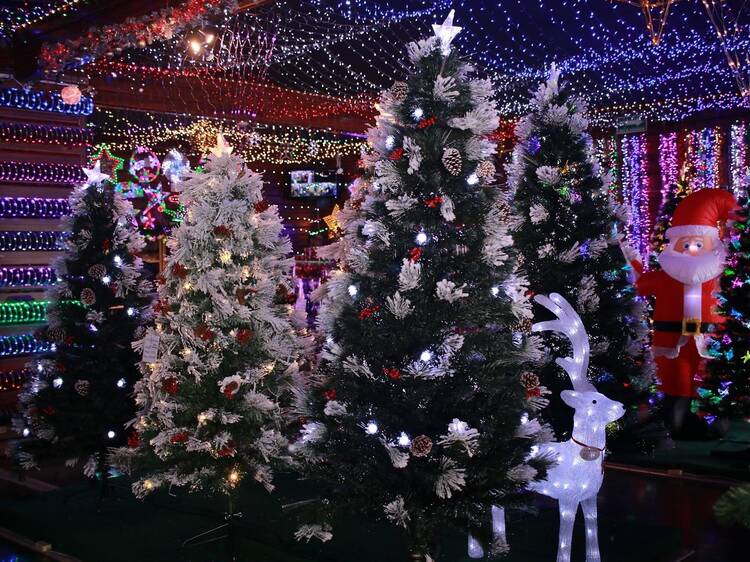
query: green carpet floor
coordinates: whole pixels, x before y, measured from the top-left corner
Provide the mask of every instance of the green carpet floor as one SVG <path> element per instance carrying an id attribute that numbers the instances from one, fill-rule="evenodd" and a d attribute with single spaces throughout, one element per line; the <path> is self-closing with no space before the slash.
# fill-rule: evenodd
<path id="1" fill-rule="evenodd" d="M 32 539 L 50 542 L 54 549 L 79 558 L 85 562 L 217 562 L 229 559 L 222 544 L 181 549 L 182 540 L 221 523 L 222 501 L 178 492 L 176 496 L 162 491 L 140 502 L 131 496 L 124 479 L 115 479 L 115 491 L 104 503 L 100 513 L 96 509 L 97 490 L 84 485 L 64 489 L 21 500 L 0 500 L 0 524 Z M 294 522 L 284 515 L 276 498 L 255 487 L 246 490 L 238 502 L 243 515 L 235 552 L 237 561 L 246 562 L 396 562 L 406 561 L 403 539 L 391 525 L 367 523 L 350 518 L 343 518 L 334 524 L 335 538 L 324 546 L 318 543 L 302 544 L 293 541 Z M 600 513 L 600 538 L 603 557 L 609 562 L 629 562 L 640 560 L 646 546 L 649 552 L 649 562 L 671 561 L 679 548 L 679 532 L 670 528 L 645 524 L 622 513 L 610 514 Z M 554 561 L 557 541 L 557 510 L 543 507 L 537 515 L 511 513 L 508 524 L 511 554 L 503 559 L 508 562 Z M 463 533 L 447 531 L 445 547 L 439 562 L 466 562 L 466 537 Z M 583 529 L 579 518 L 574 544 L 575 559 L 583 560 Z M 279 486 L 303 492 L 306 486 L 289 476 L 279 478 Z"/>

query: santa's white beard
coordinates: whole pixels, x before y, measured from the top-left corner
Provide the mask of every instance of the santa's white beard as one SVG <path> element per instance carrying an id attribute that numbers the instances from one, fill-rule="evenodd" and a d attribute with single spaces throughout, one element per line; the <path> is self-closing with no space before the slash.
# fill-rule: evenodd
<path id="1" fill-rule="evenodd" d="M 658 258 L 658 262 L 668 275 L 684 284 L 690 285 L 701 284 L 715 278 L 720 275 L 724 267 L 726 254 L 724 249 L 721 245 L 715 250 L 697 255 L 692 255 L 675 251 L 670 245 L 661 254 Z"/>

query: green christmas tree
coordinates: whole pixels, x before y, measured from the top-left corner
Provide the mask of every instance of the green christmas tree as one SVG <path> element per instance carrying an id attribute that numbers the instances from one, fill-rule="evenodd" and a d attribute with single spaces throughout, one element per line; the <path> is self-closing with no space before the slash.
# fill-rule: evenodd
<path id="1" fill-rule="evenodd" d="M 145 242 L 135 229 L 132 206 L 117 193 L 106 175 L 100 173 L 98 166 L 88 171 L 89 181 L 74 190 L 69 199 L 72 215 L 66 218 L 68 236 L 64 254 L 54 266 L 60 278 L 49 294 L 47 338 L 53 343 L 53 352 L 31 364 L 33 376 L 20 394 L 20 415 L 15 421 L 16 429 L 27 437 L 18 447 L 17 458 L 27 468 L 34 467 L 45 459 L 63 459 L 69 464 L 81 462 L 87 475 L 92 476 L 97 470 L 106 478 L 108 463 L 106 449 L 126 443 L 124 424 L 134 416 L 135 406 L 130 394 L 139 376 L 136 365 L 138 358 L 131 345 L 134 336 L 150 315 L 153 284 L 144 278 L 141 259 L 137 255 Z"/>
<path id="2" fill-rule="evenodd" d="M 627 417 L 635 428 L 638 415 L 635 409 L 643 407 L 653 378 L 653 366 L 646 352 L 647 327 L 645 321 L 645 303 L 636 298 L 619 244 L 623 224 L 619 210 L 603 187 L 598 164 L 592 156 L 585 106 L 558 83 L 559 73 L 553 68 L 550 79 L 538 88 L 531 101 L 532 111 L 518 123 L 516 130 L 518 141 L 507 169 L 509 184 L 515 195 L 515 208 L 520 220 L 514 235 L 532 293 L 542 294 L 560 293 L 575 307 L 588 331 L 591 343 L 590 379 L 601 393 L 630 407 L 632 413 Z M 552 392 L 551 404 L 544 413 L 560 438 L 570 434 L 572 420 L 568 408 L 559 398 L 559 392 L 571 386 L 554 362 L 548 362 L 539 376 Z M 552 357 L 561 357 L 567 344 L 553 335 L 545 339 Z M 544 319 L 549 314 L 539 308 L 539 318 Z"/>
<path id="3" fill-rule="evenodd" d="M 138 412 L 129 437 L 129 445 L 113 454 L 118 468 L 137 475 L 132 489 L 139 498 L 165 485 L 230 495 L 246 480 L 273 490 L 274 465 L 289 457 L 283 433 L 293 402 L 289 387 L 295 376 L 300 343 L 290 322 L 291 306 L 278 303 L 279 287 L 288 286 L 292 266 L 291 243 L 282 233 L 283 227 L 275 207 L 262 202 L 262 177 L 248 169 L 240 157 L 233 155 L 221 136 L 201 173 L 192 173 L 184 183 L 181 198 L 187 209 L 185 219 L 169 239 L 170 254 L 158 293 L 156 325 L 135 345 L 143 351 L 142 376 L 135 389 Z"/>
<path id="4" fill-rule="evenodd" d="M 726 318 L 713 335 L 709 350 L 713 358 L 707 363 L 708 375 L 698 392 L 699 413 L 711 423 L 718 415 L 742 420 L 750 415 L 750 209 L 745 197 L 740 203 L 740 209 L 729 233 L 727 264 L 720 280 L 720 313 Z"/>
<path id="5" fill-rule="evenodd" d="M 523 330 L 531 317 L 524 278 L 518 273 L 509 232 L 513 217 L 497 185 L 493 185 L 495 145 L 484 137 L 498 126 L 490 82 L 471 77 L 471 67 L 449 44 L 456 30 L 450 18 L 435 28 L 437 36 L 408 45 L 412 66 L 406 82 L 398 82 L 382 96 L 377 126 L 368 133 L 373 152 L 365 159 L 375 172 L 350 213 L 341 217 L 345 252 L 342 268 L 331 276 L 319 317 L 319 327 L 327 338 L 319 368 L 319 382 L 311 391 L 311 420 L 304 427 L 296 449 L 309 460 L 325 500 L 314 505 L 324 520 L 301 526 L 297 538 L 331 538 L 328 515 L 340 511 L 389 521 L 403 530 L 414 559 L 435 558 L 447 524 L 491 541 L 491 504 L 511 504 L 528 483 L 544 475 L 546 460 L 528 457 L 534 443 L 551 435 L 532 415 L 545 401 L 537 376 L 528 371 L 539 354 L 538 341 Z M 508 547 L 498 539 L 492 546 L 496 552 Z"/>

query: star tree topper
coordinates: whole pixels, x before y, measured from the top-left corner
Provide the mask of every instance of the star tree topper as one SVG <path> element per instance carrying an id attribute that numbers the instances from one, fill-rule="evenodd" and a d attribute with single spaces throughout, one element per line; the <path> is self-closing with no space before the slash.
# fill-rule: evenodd
<path id="1" fill-rule="evenodd" d="M 450 44 L 457 34 L 461 31 L 461 27 L 452 26 L 455 12 L 452 8 L 442 25 L 433 24 L 432 26 L 435 36 L 440 40 L 441 46 L 441 52 L 445 57 L 449 54 L 451 49 Z"/>
<path id="2" fill-rule="evenodd" d="M 83 168 L 83 171 L 87 178 L 85 186 L 98 184 L 106 180 L 110 180 L 110 176 L 106 174 L 101 172 L 101 163 L 98 159 L 96 163 L 92 168 Z"/>
<path id="3" fill-rule="evenodd" d="M 216 146 L 215 146 L 209 150 L 214 156 L 219 157 L 232 154 L 233 147 L 228 144 L 227 143 L 222 133 L 217 134 L 217 139 Z"/>

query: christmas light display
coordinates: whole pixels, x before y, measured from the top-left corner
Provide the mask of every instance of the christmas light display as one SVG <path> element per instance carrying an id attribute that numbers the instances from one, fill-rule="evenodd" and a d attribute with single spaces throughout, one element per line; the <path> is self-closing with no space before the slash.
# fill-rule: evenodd
<path id="1" fill-rule="evenodd" d="M 29 369 L 19 369 L 8 371 L 0 372 L 0 392 L 5 391 L 14 391 L 19 390 L 27 379 L 30 373 Z"/>
<path id="2" fill-rule="evenodd" d="M 34 25 L 44 20 L 60 14 L 72 12 L 80 5 L 88 3 L 91 0 L 57 0 L 53 2 L 24 3 L 23 9 L 15 11 L 8 9 L 4 10 L 2 19 L 6 21 L 5 25 L 0 25 L 0 30 L 9 35 L 17 31 Z"/>
<path id="3" fill-rule="evenodd" d="M 748 137 L 750 130 L 747 123 L 738 123 L 732 124 L 730 131 L 729 175 L 732 188 L 737 197 L 742 196 L 742 190 L 746 187 L 748 179 Z"/>
<path id="4" fill-rule="evenodd" d="M 13 357 L 40 353 L 48 351 L 55 345 L 46 340 L 39 340 L 31 333 L 25 334 L 5 336 L 0 336 L 0 357 Z"/>
<path id="5" fill-rule="evenodd" d="M 57 276 L 53 267 L 43 266 L 0 266 L 0 288 L 11 288 L 38 287 L 49 286 L 55 284 L 57 280 Z"/>
<path id="6" fill-rule="evenodd" d="M 137 146 L 134 150 L 129 160 L 129 165 L 128 170 L 131 175 L 137 178 L 138 182 L 144 184 L 151 182 L 158 176 L 161 170 L 161 163 L 155 153 L 149 148 L 145 146 Z"/>
<path id="7" fill-rule="evenodd" d="M 123 169 L 125 159 L 112 155 L 109 146 L 105 144 L 96 147 L 90 158 L 91 165 L 99 164 L 99 167 L 102 172 L 110 177 L 113 181 L 117 181 L 117 172 Z"/>
<path id="8" fill-rule="evenodd" d="M 63 232 L 41 231 L 0 231 L 0 251 L 55 251 L 61 249 L 61 243 L 67 234 Z"/>
<path id="9" fill-rule="evenodd" d="M 0 325 L 7 325 L 44 322 L 46 317 L 46 308 L 50 301 L 6 301 L 0 303 Z"/>
<path id="10" fill-rule="evenodd" d="M 27 144 L 46 144 L 70 146 L 87 146 L 91 144 L 93 139 L 93 131 L 85 128 L 43 125 L 28 123 L 0 122 L 0 142 Z"/>
<path id="11" fill-rule="evenodd" d="M 89 116 L 93 111 L 94 105 L 91 97 L 83 97 L 77 104 L 71 105 L 64 103 L 58 92 L 48 91 L 35 91 L 23 89 L 8 88 L 0 89 L 0 107 L 62 113 L 72 115 Z"/>
<path id="12" fill-rule="evenodd" d="M 719 127 L 690 131 L 685 139 L 688 146 L 687 150 L 691 154 L 694 167 L 693 188 L 696 190 L 704 188 L 714 188 L 720 186 L 719 166 L 724 139 L 723 133 Z"/>
<path id="13" fill-rule="evenodd" d="M 17 182 L 45 183 L 60 184 L 70 184 L 82 181 L 85 177 L 80 166 L 72 164 L 48 163 L 16 162 L 12 161 L 0 161 L 0 181 Z"/>
<path id="14" fill-rule="evenodd" d="M 0 200 L 0 217 L 5 218 L 58 218 L 69 213 L 70 210 L 68 204 L 67 199 L 57 198 L 15 197 L 2 197 Z"/>
<path id="15" fill-rule="evenodd" d="M 623 200 L 630 213 L 630 219 L 627 230 L 628 238 L 631 244 L 639 251 L 642 256 L 647 256 L 650 251 L 649 240 L 651 230 L 650 225 L 648 193 L 650 189 L 647 168 L 647 137 L 643 135 L 631 135 L 623 137 L 622 142 L 623 163 L 622 176 L 622 194 Z"/>
<path id="16" fill-rule="evenodd" d="M 660 215 L 664 203 L 667 197 L 667 191 L 677 182 L 678 176 L 677 132 L 659 135 L 659 167 L 661 182 L 661 196 L 659 210 Z"/>

